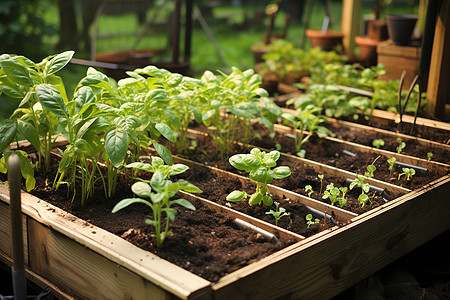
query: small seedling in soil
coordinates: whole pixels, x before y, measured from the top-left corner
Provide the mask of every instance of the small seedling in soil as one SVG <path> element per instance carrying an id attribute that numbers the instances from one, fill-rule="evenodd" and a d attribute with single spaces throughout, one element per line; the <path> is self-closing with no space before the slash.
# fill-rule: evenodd
<path id="1" fill-rule="evenodd" d="M 371 197 L 367 194 L 363 193 L 359 195 L 358 199 L 361 204 L 361 208 L 364 207 L 365 204 L 369 201 L 370 201 Z"/>
<path id="2" fill-rule="evenodd" d="M 279 202 L 274 201 L 276 202 L 274 202 L 276 209 L 277 210 L 271 210 L 268 212 L 265 213 L 268 214 L 272 214 L 275 219 L 275 223 L 278 227 L 278 222 L 281 217 L 285 216 L 289 216 L 289 212 L 288 214 L 285 209 L 281 207 L 279 207 Z"/>
<path id="3" fill-rule="evenodd" d="M 309 229 L 310 225 L 315 224 L 317 224 L 321 221 L 317 218 L 316 217 L 313 221 L 313 215 L 311 214 L 307 214 L 305 218 L 306 219 L 307 229 L 308 227 Z"/>
<path id="4" fill-rule="evenodd" d="M 308 196 L 311 197 L 311 196 L 313 192 L 312 186 L 310 185 L 306 185 L 304 189 Z"/>
<path id="5" fill-rule="evenodd" d="M 324 192 L 323 200 L 329 198 L 332 206 L 338 201 L 338 197 L 340 193 L 339 187 L 338 189 L 336 186 L 335 188 L 333 183 L 329 183 L 331 184 L 327 185 L 326 189 Z"/>
<path id="6" fill-rule="evenodd" d="M 395 165 L 396 159 L 395 157 L 391 157 L 391 158 L 387 160 L 387 161 L 389 165 L 390 174 L 393 175 L 393 173 L 394 173 L 396 169 Z"/>
<path id="7" fill-rule="evenodd" d="M 430 161 L 431 161 L 431 159 L 433 155 L 433 153 L 432 152 L 428 152 L 427 155 L 427 160 Z"/>
<path id="8" fill-rule="evenodd" d="M 195 210 L 195 208 L 187 199 L 181 199 L 171 200 L 171 198 L 177 194 L 181 190 L 192 193 L 198 193 L 202 192 L 199 188 L 182 179 L 175 182 L 166 179 L 162 171 L 156 171 L 152 177 L 149 183 L 139 181 L 133 184 L 131 188 L 133 193 L 141 198 L 126 198 L 116 204 L 112 211 L 114 213 L 134 203 L 141 203 L 145 204 L 151 208 L 153 212 L 153 219 L 145 219 L 146 224 L 151 225 L 155 228 L 155 234 L 157 246 L 160 247 L 163 243 L 166 237 L 171 234 L 171 230 L 169 230 L 169 222 L 174 220 L 178 211 L 171 206 L 176 204 L 184 207 L 190 210 Z M 162 216 L 163 211 L 166 215 L 165 225 L 161 224 L 164 222 Z M 151 200 L 150 202 L 142 198 L 146 198 Z"/>
<path id="9" fill-rule="evenodd" d="M 273 179 L 283 179 L 291 174 L 291 170 L 286 166 L 275 167 L 276 163 L 280 156 L 280 152 L 275 150 L 267 153 L 257 148 L 253 148 L 249 154 L 237 154 L 230 157 L 229 161 L 232 166 L 239 170 L 243 170 L 249 173 L 249 178 L 253 181 L 257 183 L 256 192 L 249 197 L 249 205 L 252 205 L 264 203 L 265 205 L 270 206 L 274 203 L 268 192 L 267 185 L 271 183 Z M 228 195 L 226 199 L 229 201 L 236 202 L 244 199 L 250 196 L 244 191 L 235 190 Z"/>
<path id="10" fill-rule="evenodd" d="M 358 175 L 356 179 L 350 184 L 349 189 L 351 190 L 356 186 L 360 187 L 362 191 L 358 198 L 361 204 L 361 207 L 363 207 L 367 202 L 371 198 L 366 194 L 368 194 L 370 190 L 370 186 L 369 183 L 366 183 L 364 182 L 365 178 L 364 176 Z"/>
<path id="11" fill-rule="evenodd" d="M 320 178 L 321 184 L 319 195 L 320 194 L 322 193 L 323 183 L 324 175 L 323 174 L 319 174 L 318 176 L 319 180 Z"/>
<path id="12" fill-rule="evenodd" d="M 378 149 L 384 146 L 385 144 L 384 140 L 380 139 L 375 139 L 372 141 L 372 145 Z"/>
<path id="13" fill-rule="evenodd" d="M 398 180 L 400 180 L 401 176 L 406 175 L 406 178 L 408 181 L 412 179 L 412 177 L 416 174 L 415 169 L 411 168 L 402 168 L 403 173 L 400 173 L 398 177 Z"/>
<path id="14" fill-rule="evenodd" d="M 406 146 L 405 142 L 399 142 L 401 143 L 397 146 L 396 150 L 398 154 L 400 154 Z"/>
<path id="15" fill-rule="evenodd" d="M 364 175 L 365 176 L 369 178 L 375 177 L 374 176 L 374 172 L 376 169 L 375 165 L 372 164 L 367 166 L 367 170 Z"/>
<path id="16" fill-rule="evenodd" d="M 345 197 L 346 193 L 347 193 L 348 189 L 347 187 L 340 187 L 339 189 L 342 193 L 342 197 L 339 197 L 338 199 L 341 209 L 347 202 L 347 201 Z"/>

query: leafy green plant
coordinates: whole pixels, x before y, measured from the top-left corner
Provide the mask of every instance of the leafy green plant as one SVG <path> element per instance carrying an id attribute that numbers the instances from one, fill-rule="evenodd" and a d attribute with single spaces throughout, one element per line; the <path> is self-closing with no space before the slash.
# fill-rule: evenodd
<path id="1" fill-rule="evenodd" d="M 156 243 L 159 248 L 162 245 L 164 241 L 171 232 L 169 229 L 169 222 L 174 221 L 177 214 L 177 210 L 171 206 L 176 204 L 191 210 L 195 210 L 195 207 L 187 200 L 182 198 L 174 200 L 171 200 L 180 190 L 192 193 L 198 193 L 202 192 L 200 189 L 184 180 L 178 180 L 177 182 L 173 182 L 165 178 L 165 176 L 162 171 L 157 170 L 153 175 L 149 183 L 140 181 L 133 184 L 131 188 L 134 194 L 140 197 L 123 199 L 115 205 L 112 211 L 114 213 L 134 203 L 141 203 L 145 204 L 151 208 L 153 213 L 153 219 L 146 219 L 146 224 L 153 226 L 155 230 Z M 162 213 L 166 214 L 165 226 L 163 223 L 164 222 Z"/>
<path id="2" fill-rule="evenodd" d="M 288 214 L 285 209 L 281 207 L 279 207 L 279 202 L 274 201 L 275 206 L 275 210 L 272 210 L 272 209 L 268 212 L 265 213 L 268 214 L 273 215 L 273 216 L 275 219 L 275 223 L 278 227 L 278 222 L 281 217 L 285 216 L 289 216 L 289 212 Z"/>
<path id="3" fill-rule="evenodd" d="M 384 146 L 385 144 L 384 140 L 380 139 L 375 139 L 372 141 L 372 145 L 378 149 Z"/>
<path id="4" fill-rule="evenodd" d="M 272 205 L 273 201 L 268 193 L 267 184 L 271 183 L 273 179 L 283 179 L 291 174 L 289 167 L 283 166 L 276 167 L 276 162 L 280 156 L 280 152 L 275 150 L 267 153 L 257 148 L 253 148 L 249 154 L 237 154 L 230 157 L 229 161 L 232 166 L 239 170 L 243 170 L 249 173 L 249 178 L 257 184 L 255 193 L 251 194 L 249 200 L 249 205 L 254 205 L 263 203 L 268 206 Z M 228 195 L 226 199 L 229 201 L 236 202 L 245 199 L 249 196 L 245 191 L 241 191 L 235 190 Z"/>
<path id="5" fill-rule="evenodd" d="M 313 192 L 312 186 L 310 185 L 306 185 L 304 189 L 306 193 L 307 193 L 310 198 Z"/>
<path id="6" fill-rule="evenodd" d="M 407 180 L 410 181 L 415 174 L 416 172 L 414 168 L 402 168 L 403 173 L 400 173 L 398 177 L 398 180 L 400 180 L 400 178 L 404 175 L 405 175 Z"/>
<path id="7" fill-rule="evenodd" d="M 268 97 L 268 92 L 260 87 L 262 81 L 260 74 L 255 74 L 253 70 L 242 71 L 237 68 L 233 67 L 231 73 L 227 75 L 223 73 L 219 76 L 214 75 L 211 71 L 206 71 L 201 78 L 203 85 L 196 93 L 201 100 L 202 121 L 211 131 L 211 135 L 215 140 L 217 149 L 221 157 L 227 157 L 231 154 L 234 143 L 234 141 L 239 140 L 243 143 L 247 143 L 253 136 L 252 121 L 258 121 L 271 130 L 273 129 L 273 124 L 281 114 L 281 109 L 272 101 Z M 239 138 L 235 135 L 241 132 Z M 240 128 L 239 132 L 235 128 Z"/>
<path id="8" fill-rule="evenodd" d="M 427 152 L 427 161 L 431 161 L 433 154 L 432 152 Z"/>
<path id="9" fill-rule="evenodd" d="M 68 101 L 64 85 L 61 78 L 55 74 L 66 66 L 75 52 L 67 51 L 56 55 L 48 56 L 38 64 L 23 56 L 12 55 L 4 54 L 0 56 L 0 94 L 4 94 L 10 98 L 16 99 L 20 99 L 19 105 L 12 114 L 11 118 L 3 123 L 0 129 L 2 133 L 2 139 L 0 139 L 0 151 L 3 151 L 12 142 L 20 137 L 26 138 L 35 149 L 38 155 L 38 160 L 37 167 L 46 171 L 50 169 L 50 152 L 53 146 L 56 137 L 58 122 L 58 118 L 50 112 L 43 102 L 44 101 L 38 87 L 44 84 L 60 95 L 62 103 L 66 103 Z"/>
<path id="10" fill-rule="evenodd" d="M 396 167 L 395 165 L 396 159 L 395 157 L 391 157 L 391 158 L 387 160 L 387 162 L 389 166 L 390 173 L 391 175 L 396 171 Z"/>
<path id="11" fill-rule="evenodd" d="M 16 153 L 19 158 L 19 162 L 21 174 L 25 181 L 25 186 L 27 191 L 31 191 L 35 187 L 36 181 L 34 175 L 34 171 L 30 163 L 27 152 L 20 150 L 5 150 L 0 160 L 0 172 L 6 174 L 8 170 L 7 167 L 7 161 L 12 152 Z"/>
<path id="12" fill-rule="evenodd" d="M 367 166 L 367 170 L 364 174 L 364 176 L 365 176 L 369 178 L 373 177 L 374 176 L 374 172 L 376 169 L 375 165 L 371 164 Z"/>
<path id="13" fill-rule="evenodd" d="M 293 128 L 294 132 L 294 136 L 295 150 L 297 155 L 301 157 L 305 156 L 305 152 L 302 148 L 303 144 L 308 141 L 313 134 L 317 134 L 320 138 L 332 135 L 331 130 L 319 124 L 326 122 L 326 117 L 318 115 L 320 113 L 320 109 L 311 105 L 304 108 L 298 108 L 295 112 L 295 114 L 283 113 L 281 117 Z"/>
<path id="14" fill-rule="evenodd" d="M 361 188 L 361 193 L 358 198 L 361 204 L 361 207 L 365 207 L 363 206 L 370 200 L 370 196 L 368 194 L 370 190 L 370 184 L 365 182 L 365 177 L 360 175 L 358 175 L 356 179 L 349 185 L 349 189 L 351 190 L 355 187 L 357 187 Z"/>
<path id="15" fill-rule="evenodd" d="M 316 224 L 317 224 L 321 221 L 317 218 L 313 219 L 313 215 L 312 214 L 308 214 L 305 216 L 307 227 L 308 229 L 311 225 Z"/>
<path id="16" fill-rule="evenodd" d="M 402 140 L 396 148 L 396 152 L 399 154 L 401 153 L 406 146 L 406 143 L 404 142 Z"/>
<path id="17" fill-rule="evenodd" d="M 336 187 L 335 188 L 333 183 L 329 183 L 331 184 L 328 184 L 324 193 L 323 199 L 330 199 L 331 206 L 332 205 L 334 205 L 337 201 L 340 192 L 339 188 Z"/>
<path id="18" fill-rule="evenodd" d="M 348 190 L 348 188 L 346 187 L 341 187 L 338 189 L 342 192 L 342 196 L 338 198 L 339 203 L 341 208 L 347 203 L 347 199 L 345 197 Z"/>

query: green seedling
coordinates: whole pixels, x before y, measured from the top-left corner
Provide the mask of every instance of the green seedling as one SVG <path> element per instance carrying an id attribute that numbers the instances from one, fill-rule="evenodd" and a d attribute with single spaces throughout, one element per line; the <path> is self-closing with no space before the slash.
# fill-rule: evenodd
<path id="1" fill-rule="evenodd" d="M 374 176 L 374 172 L 376 169 L 375 165 L 372 164 L 367 166 L 367 170 L 364 175 L 365 176 L 369 178 L 375 177 Z"/>
<path id="2" fill-rule="evenodd" d="M 428 152 L 427 155 L 427 160 L 430 161 L 431 161 L 431 159 L 433 155 L 433 153 L 432 152 Z"/>
<path id="3" fill-rule="evenodd" d="M 174 220 L 177 214 L 177 210 L 171 206 L 176 204 L 190 210 L 195 210 L 195 207 L 186 199 L 182 199 L 171 200 L 180 190 L 192 193 L 198 193 L 202 192 L 199 188 L 184 180 L 178 180 L 177 182 L 173 182 L 165 178 L 165 175 L 160 171 L 156 171 L 152 177 L 149 183 L 139 181 L 133 184 L 131 188 L 134 194 L 138 196 L 134 198 L 127 198 L 122 200 L 116 204 L 112 211 L 114 213 L 134 203 L 141 203 L 145 204 L 151 208 L 153 213 L 153 219 L 145 219 L 146 224 L 153 226 L 155 230 L 156 243 L 159 248 L 162 245 L 166 237 L 170 235 L 169 222 Z M 164 220 L 162 216 L 163 211 L 166 215 L 165 225 L 163 225 Z M 151 199 L 149 201 L 145 199 Z"/>
<path id="4" fill-rule="evenodd" d="M 333 205 L 338 201 L 338 197 L 340 193 L 339 187 L 338 189 L 336 186 L 335 188 L 333 183 L 330 183 L 324 192 L 323 200 L 329 198 L 330 200 L 331 205 Z"/>
<path id="5" fill-rule="evenodd" d="M 249 198 L 249 205 L 263 204 L 269 206 L 273 205 L 273 201 L 268 193 L 267 184 L 271 183 L 273 179 L 283 179 L 291 174 L 291 170 L 286 166 L 282 166 L 276 167 L 276 162 L 280 156 L 280 152 L 275 150 L 267 153 L 257 148 L 253 148 L 249 154 L 237 154 L 230 157 L 229 161 L 232 166 L 239 170 L 243 170 L 249 173 L 249 178 L 253 181 L 257 183 L 256 190 Z M 245 199 L 249 196 L 245 191 L 241 191 L 235 190 L 228 195 L 226 199 L 232 202 L 236 202 Z"/>
<path id="6" fill-rule="evenodd" d="M 367 202 L 370 201 L 370 196 L 367 194 L 362 193 L 362 194 L 359 195 L 358 199 L 361 204 L 361 208 L 364 207 Z"/>
<path id="7" fill-rule="evenodd" d="M 395 157 L 391 157 L 391 158 L 387 160 L 387 161 L 389 165 L 390 174 L 392 175 L 396 170 L 396 166 L 395 165 L 396 159 Z"/>
<path id="8" fill-rule="evenodd" d="M 350 184 L 349 189 L 352 190 L 355 186 L 360 187 L 362 191 L 358 198 L 361 204 L 361 207 L 363 207 L 370 198 L 367 194 L 368 194 L 370 190 L 370 186 L 369 183 L 366 183 L 364 182 L 365 178 L 364 176 L 358 175 L 356 179 Z"/>
<path id="9" fill-rule="evenodd" d="M 380 139 L 375 139 L 372 141 L 372 145 L 378 149 L 384 146 L 385 144 L 384 140 Z"/>
<path id="10" fill-rule="evenodd" d="M 406 146 L 405 142 L 400 142 L 400 143 L 396 148 L 397 153 L 400 154 Z"/>
<path id="11" fill-rule="evenodd" d="M 274 202 L 276 208 L 275 211 L 273 210 L 268 211 L 270 212 L 266 212 L 266 214 L 272 214 L 275 219 L 275 223 L 278 227 L 278 222 L 281 217 L 285 216 L 289 216 L 289 212 L 288 214 L 285 209 L 281 207 L 279 207 L 279 202 L 274 201 L 276 202 Z"/>
<path id="12" fill-rule="evenodd" d="M 321 183 L 320 191 L 319 194 L 323 193 L 322 192 L 323 184 L 324 175 L 322 174 L 318 174 L 318 178 L 320 179 Z"/>
<path id="13" fill-rule="evenodd" d="M 312 214 L 308 214 L 305 216 L 307 227 L 308 229 L 311 225 L 316 224 L 317 224 L 321 221 L 317 218 L 313 219 L 313 215 Z"/>
<path id="14" fill-rule="evenodd" d="M 348 190 L 348 188 L 346 187 L 341 187 L 338 189 L 342 192 L 342 196 L 338 198 L 339 203 L 341 208 L 347 203 L 347 201 L 345 197 Z"/>
<path id="15" fill-rule="evenodd" d="M 304 189 L 305 189 L 305 191 L 308 195 L 310 198 L 313 192 L 312 186 L 310 185 L 306 185 Z"/>
<path id="16" fill-rule="evenodd" d="M 400 180 L 400 178 L 404 175 L 405 175 L 407 180 L 410 181 L 415 174 L 416 173 L 414 168 L 402 168 L 403 173 L 400 173 L 398 177 L 398 180 Z"/>

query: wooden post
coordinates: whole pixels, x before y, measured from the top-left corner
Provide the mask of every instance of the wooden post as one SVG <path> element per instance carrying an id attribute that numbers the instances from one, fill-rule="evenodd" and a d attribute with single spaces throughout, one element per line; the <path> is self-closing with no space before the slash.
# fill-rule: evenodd
<path id="1" fill-rule="evenodd" d="M 346 53 L 350 54 L 354 54 L 355 44 L 355 36 L 359 33 L 361 16 L 361 0 L 344 0 L 342 6 L 341 32 L 342 32 L 344 36 L 343 41 L 343 45 Z"/>
<path id="2" fill-rule="evenodd" d="M 427 112 L 431 117 L 445 118 L 445 106 L 447 98 L 449 94 L 449 90 L 448 86 L 450 81 L 450 74 L 448 71 L 450 67 L 450 58 L 446 49 L 448 50 L 450 46 L 450 1 L 442 1 L 436 25 L 431 58 L 428 83 L 427 96 Z"/>

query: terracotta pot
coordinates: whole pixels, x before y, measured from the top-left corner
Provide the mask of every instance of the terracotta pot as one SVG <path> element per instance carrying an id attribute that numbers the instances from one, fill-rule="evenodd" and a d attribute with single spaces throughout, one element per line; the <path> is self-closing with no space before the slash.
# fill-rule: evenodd
<path id="1" fill-rule="evenodd" d="M 358 59 L 363 66 L 366 67 L 377 65 L 377 46 L 379 42 L 376 40 L 372 39 L 368 37 L 364 37 L 356 36 L 355 41 L 359 47 L 359 55 Z"/>
<path id="2" fill-rule="evenodd" d="M 312 48 L 316 47 L 320 47 L 323 51 L 329 51 L 336 50 L 340 46 L 342 46 L 342 42 L 343 34 L 339 32 L 331 31 L 322 32 L 321 30 L 317 30 L 307 29 L 306 34 L 310 41 L 310 44 Z"/>
<path id="3" fill-rule="evenodd" d="M 388 39 L 389 38 L 387 26 L 387 21 L 385 20 L 368 20 L 367 23 L 367 32 L 366 37 L 367 37 L 373 40 L 379 41 L 383 41 Z"/>
<path id="4" fill-rule="evenodd" d="M 388 29 L 389 35 L 395 45 L 408 45 L 415 27 L 418 17 L 415 15 L 388 15 L 387 18 Z"/>

